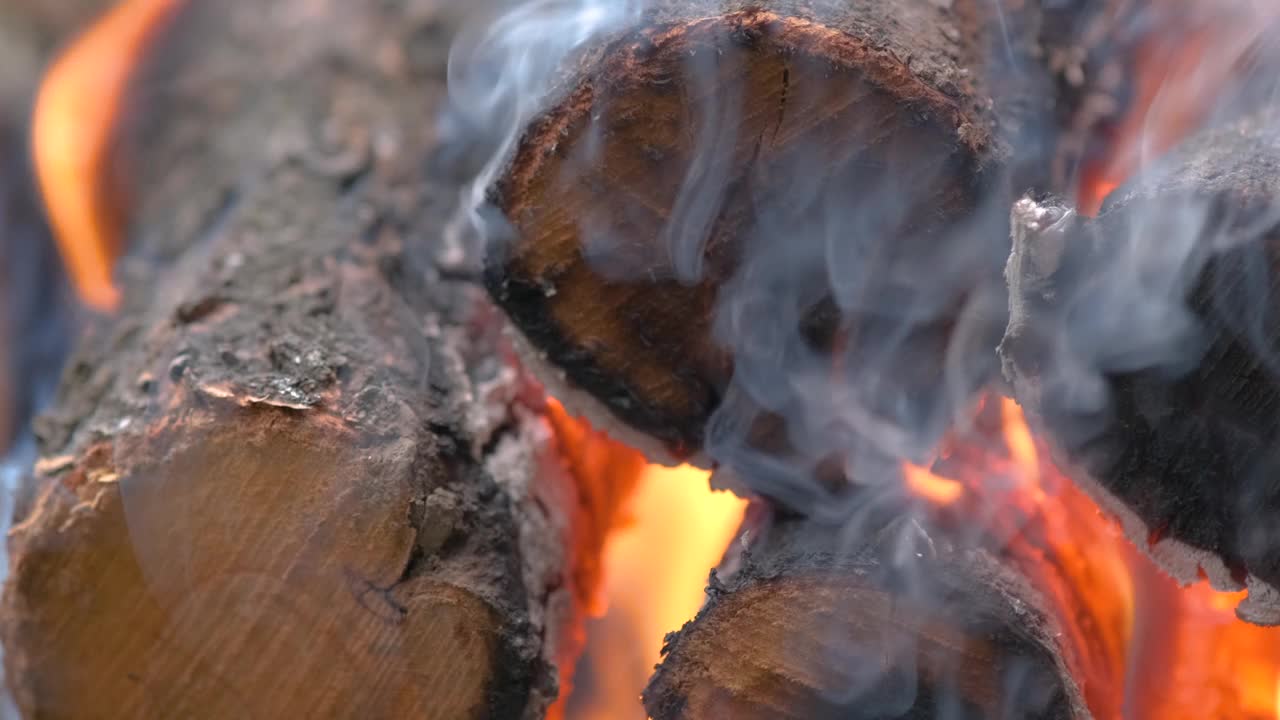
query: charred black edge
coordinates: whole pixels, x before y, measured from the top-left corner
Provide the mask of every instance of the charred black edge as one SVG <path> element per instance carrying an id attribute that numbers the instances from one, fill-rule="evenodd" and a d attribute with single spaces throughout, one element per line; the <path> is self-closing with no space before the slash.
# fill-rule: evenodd
<path id="1" fill-rule="evenodd" d="M 508 269 L 500 262 L 486 263 L 485 283 L 493 297 L 523 334 L 537 350 L 546 354 L 549 362 L 565 372 L 573 384 L 600 400 L 615 417 L 635 429 L 659 439 L 674 457 L 685 457 L 702 446 L 703 426 L 709 415 L 677 418 L 645 401 L 629 384 L 602 370 L 593 354 L 586 348 L 570 345 L 557 324 L 549 320 L 548 305 L 545 301 L 546 295 L 541 286 L 507 274 Z M 696 380 L 714 401 L 709 405 L 712 410 L 719 404 L 719 394 L 708 384 Z M 502 257 L 495 253 L 490 256 L 496 260 Z M 691 378 L 685 378 L 685 382 L 696 382 Z"/>
<path id="2" fill-rule="evenodd" d="M 519 718 L 535 705 L 539 695 L 553 701 L 556 696 L 555 680 L 558 669 L 551 666 L 541 649 L 545 647 L 546 639 L 537 635 L 530 623 L 527 601 L 530 597 L 522 578 L 523 554 L 518 541 L 519 530 L 509 502 L 485 502 L 486 497 L 496 496 L 503 492 L 494 480 L 482 468 L 461 466 L 458 471 L 477 477 L 464 479 L 458 490 L 477 495 L 475 510 L 481 517 L 461 526 L 475 528 L 489 528 L 481 532 L 493 533 L 494 541 L 510 547 L 497 547 L 497 556 L 506 561 L 501 574 L 504 586 L 501 598 L 496 599 L 495 614 L 501 618 L 491 665 L 492 671 L 484 692 L 490 718 Z M 461 549 L 468 540 L 454 536 L 446 542 L 444 549 Z M 471 458 L 457 458 L 458 462 L 470 464 Z"/>
<path id="3" fill-rule="evenodd" d="M 496 181 L 486 191 L 487 209 L 504 215 L 503 228 L 485 243 L 484 282 L 491 295 L 536 350 L 546 355 L 549 363 L 561 369 L 572 383 L 598 399 L 614 417 L 636 430 L 659 439 L 674 458 L 686 458 L 701 452 L 706 422 L 721 402 L 721 392 L 709 383 L 685 376 L 684 383 L 697 382 L 708 398 L 705 414 L 675 418 L 649 403 L 627 383 L 606 373 L 588 348 L 571 346 L 562 330 L 549 317 L 546 289 L 511 269 L 511 244 L 520 242 L 514 224 L 507 215 L 512 191 L 510 172 L 527 153 L 527 141 L 544 133 L 561 106 L 591 103 L 597 78 L 588 74 L 577 87 L 553 92 L 551 104 L 527 125 Z M 993 137 L 960 138 L 957 129 L 977 119 L 968 117 L 951 96 L 924 85 L 928 92 L 902 101 L 904 113 L 946 130 L 945 117 L 952 116 L 956 126 L 943 136 L 952 137 L 955 151 L 951 156 L 964 176 L 977 208 L 984 194 L 996 185 L 999 161 L 1007 153 Z M 719 19 L 734 30 L 727 36 L 750 49 L 763 51 L 767 45 L 764 35 L 739 26 L 744 19 L 756 19 L 763 9 L 731 13 Z M 630 43 L 652 48 L 649 35 L 670 30 L 675 26 L 661 25 L 632 30 L 604 44 L 594 55 L 602 61 Z M 860 74 L 866 82 L 892 97 L 891 90 L 860 66 L 842 66 L 839 71 Z M 573 118 L 568 126 L 578 125 L 582 118 Z M 935 103 L 925 101 L 933 94 Z"/>
<path id="4" fill-rule="evenodd" d="M 547 698 L 554 698 L 553 670 L 537 650 L 542 644 L 528 620 L 528 594 L 524 586 L 521 571 L 524 563 L 516 519 L 510 502 L 493 500 L 504 497 L 504 490 L 485 469 L 486 453 L 477 458 L 471 453 L 472 440 L 460 425 L 450 422 L 431 422 L 426 429 L 431 442 L 424 441 L 415 464 L 419 474 L 436 462 L 442 467 L 445 483 L 441 485 L 464 498 L 465 518 L 460 521 L 435 554 L 428 555 L 416 544 L 397 584 L 416 577 L 427 576 L 457 553 L 465 556 L 473 553 L 477 542 L 495 546 L 492 556 L 501 560 L 498 595 L 483 598 L 498 620 L 494 653 L 484 691 L 486 718 L 518 718 L 524 714 L 539 691 Z M 425 519 L 415 511 L 410 511 L 410 523 L 416 533 L 422 533 Z M 422 494 L 417 503 L 434 489 L 431 479 L 422 478 Z M 433 352 L 430 374 L 439 373 L 442 366 Z M 443 377 L 431 382 L 446 382 Z"/>

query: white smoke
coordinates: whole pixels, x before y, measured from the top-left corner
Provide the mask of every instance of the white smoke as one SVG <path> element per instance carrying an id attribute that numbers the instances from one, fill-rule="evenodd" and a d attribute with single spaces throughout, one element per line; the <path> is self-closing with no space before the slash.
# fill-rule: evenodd
<path id="1" fill-rule="evenodd" d="M 644 0 L 527 0 L 514 4 L 503 2 L 495 19 L 477 18 L 457 34 L 450 51 L 448 66 L 449 111 L 441 121 L 444 135 L 465 136 L 482 144 L 488 158 L 464 191 L 459 215 L 448 230 L 446 240 L 456 254 L 455 261 L 478 256 L 478 247 L 472 239 L 484 233 L 485 222 L 481 214 L 489 191 L 526 126 L 556 93 L 561 70 L 574 53 L 593 40 L 625 27 L 639 18 Z"/>

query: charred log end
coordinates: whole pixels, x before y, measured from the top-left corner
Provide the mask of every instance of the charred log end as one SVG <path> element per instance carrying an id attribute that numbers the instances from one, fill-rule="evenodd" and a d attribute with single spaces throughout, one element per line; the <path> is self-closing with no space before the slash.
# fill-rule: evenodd
<path id="1" fill-rule="evenodd" d="M 893 181 L 910 188 L 904 222 L 890 232 L 891 253 L 911 253 L 903 245 L 938 244 L 937 231 L 973 209 L 980 170 L 992 152 L 991 124 L 973 108 L 977 103 L 963 73 L 874 47 L 867 39 L 808 20 L 755 10 L 648 28 L 626 36 L 588 58 L 578 86 L 528 130 L 495 192 L 496 203 L 514 227 L 514 239 L 492 241 L 487 277 L 491 291 L 545 362 L 562 369 L 570 385 L 586 391 L 604 406 L 590 408 L 598 425 L 607 413 L 632 429 L 659 440 L 666 455 L 686 460 L 701 450 L 703 427 L 732 373 L 733 358 L 713 340 L 712 322 L 719 289 L 736 267 L 761 203 L 783 203 L 796 178 L 824 177 L 827 185 L 870 197 L 892 168 Z M 906 32 L 889 24 L 885 32 Z M 787 208 L 800 217 L 805 208 Z"/>
<path id="2" fill-rule="evenodd" d="M 51 717 L 84 717 L 108 708 L 128 716 L 274 717 L 297 716 L 473 717 L 488 707 L 523 707 L 530 688 L 529 626 L 509 610 L 491 578 L 440 551 L 461 519 L 423 498 L 422 475 L 442 470 L 422 466 L 421 440 L 363 441 L 338 418 L 319 412 L 225 408 L 215 411 L 192 410 L 150 431 L 139 446 L 116 451 L 101 444 L 45 484 L 32 510 L 11 535 L 13 567 L 3 600 L 6 675 L 23 710 Z"/>
<path id="3" fill-rule="evenodd" d="M 712 599 L 698 617 L 668 641 L 664 660 L 644 694 L 646 710 L 655 719 L 730 717 L 740 718 L 961 717 L 1009 717 L 1078 718 L 1079 696 L 1045 630 L 1036 626 L 1045 621 L 1025 595 L 1019 602 L 983 586 L 975 574 L 944 603 L 920 602 L 877 584 L 875 567 L 856 571 L 831 564 L 824 569 L 760 579 Z"/>

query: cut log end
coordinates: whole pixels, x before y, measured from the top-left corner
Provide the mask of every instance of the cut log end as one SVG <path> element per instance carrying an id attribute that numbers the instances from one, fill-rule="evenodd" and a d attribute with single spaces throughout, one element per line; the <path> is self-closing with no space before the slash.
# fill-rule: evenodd
<path id="1" fill-rule="evenodd" d="M 134 717 L 338 716 L 354 708 L 371 717 L 471 717 L 485 707 L 524 708 L 529 665 L 520 610 L 500 594 L 502 585 L 468 567 L 466 554 L 444 549 L 447 542 L 480 543 L 476 501 L 441 486 L 423 497 L 413 478 L 424 472 L 411 439 L 370 446 L 333 418 L 280 409 L 237 409 L 187 415 L 177 430 L 160 429 L 119 464 L 109 445 L 100 445 L 45 485 L 30 514 L 12 533 L 13 570 L 4 595 L 6 662 L 20 708 L 52 717 L 85 717 L 107 708 Z M 482 532 L 503 533 L 500 523 Z"/>
<path id="2" fill-rule="evenodd" d="M 490 289 L 537 350 L 625 424 L 659 439 L 671 455 L 686 460 L 701 450 L 704 426 L 732 374 L 733 357 L 712 338 L 718 292 L 742 260 L 745 245 L 771 208 L 818 201 L 792 192 L 806 178 L 822 177 L 826 186 L 866 198 L 892 167 L 894 183 L 909 186 L 907 223 L 888 231 L 887 244 L 940 242 L 931 232 L 972 209 L 980 166 L 990 158 L 993 130 L 989 120 L 972 109 L 976 95 L 963 71 L 914 34 L 958 32 L 965 18 L 927 3 L 902 3 L 902 9 L 865 11 L 904 16 L 875 30 L 891 34 L 889 49 L 855 32 L 816 19 L 755 10 L 672 21 L 631 33 L 586 57 L 568 94 L 528 129 L 493 196 L 513 226 L 514 237 L 494 240 L 488 270 Z M 915 63 L 892 50 L 917 47 Z M 928 5 L 929 21 L 918 18 Z"/>
<path id="3" fill-rule="evenodd" d="M 822 531 L 799 521 L 784 521 L 783 526 L 753 542 L 744 567 L 725 583 L 714 579 L 706 607 L 678 633 L 668 638 L 664 660 L 644 694 L 646 709 L 655 720 L 714 717 L 756 718 L 997 717 L 1080 718 L 1087 714 L 1039 597 L 987 554 L 936 547 L 918 527 L 896 523 L 884 532 L 885 545 L 851 553 L 832 550 L 829 538 L 838 532 L 828 527 L 819 552 L 805 550 Z M 919 553 L 901 552 L 904 533 L 920 540 Z"/>

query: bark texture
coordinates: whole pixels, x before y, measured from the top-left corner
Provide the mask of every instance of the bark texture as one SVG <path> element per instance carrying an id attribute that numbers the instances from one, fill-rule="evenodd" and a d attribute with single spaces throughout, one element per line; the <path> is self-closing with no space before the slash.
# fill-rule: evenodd
<path id="1" fill-rule="evenodd" d="M 10 540 L 11 572 L 0 610 L 7 680 L 22 711 L 32 717 L 177 717 L 542 717 L 575 650 L 583 607 L 591 594 L 603 522 L 616 502 L 617 486 L 597 495 L 575 482 L 546 421 L 543 392 L 521 373 L 477 277 L 443 270 L 437 260 L 458 191 L 454 170 L 438 163 L 434 116 L 443 99 L 444 53 L 456 19 L 435 2 L 412 0 L 378 3 L 187 0 L 138 66 L 110 171 L 129 189 L 129 252 L 118 268 L 126 299 L 116 318 L 90 328 L 67 368 L 55 407 L 39 424 L 42 459 Z"/>

